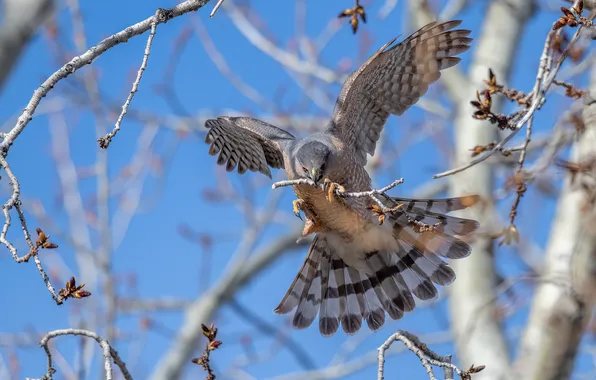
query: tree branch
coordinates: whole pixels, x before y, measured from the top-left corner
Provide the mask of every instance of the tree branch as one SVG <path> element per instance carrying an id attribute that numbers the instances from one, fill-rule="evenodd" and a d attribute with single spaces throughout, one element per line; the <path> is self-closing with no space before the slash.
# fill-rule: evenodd
<path id="1" fill-rule="evenodd" d="M 508 128 L 514 130 L 490 150 L 466 164 L 450 170 L 440 173 L 434 175 L 434 178 L 439 178 L 459 173 L 467 169 L 484 161 L 496 152 L 501 151 L 506 144 L 528 123 L 532 120 L 535 112 L 542 106 L 546 99 L 546 95 L 556 76 L 560 68 L 568 55 L 571 48 L 579 38 L 584 27 L 580 25 L 578 29 L 564 51 L 558 59 L 552 70 L 548 66 L 551 38 L 556 32 L 550 31 L 545 42 L 543 52 L 540 63 L 532 97 L 532 103 L 530 107 L 522 113 L 522 114 L 514 124 Z M 550 71 L 550 73 L 545 79 L 544 75 Z"/>
<path id="2" fill-rule="evenodd" d="M 527 379 L 563 379 L 571 376 L 579 344 L 589 322 L 592 309 L 596 300 L 596 236 L 593 226 L 596 219 L 593 204 L 596 194 L 596 174 L 593 169 L 583 173 L 568 173 L 559 197 L 556 214 L 553 221 L 545 255 L 544 276 L 550 278 L 557 278 L 557 282 L 541 282 L 537 288 L 532 304 L 527 324 L 520 343 L 520 349 L 514 368 L 516 377 Z M 586 162 L 596 157 L 596 103 L 591 96 L 587 96 L 582 116 L 584 121 L 585 129 L 579 136 L 573 146 L 570 160 L 574 162 Z M 590 93 L 596 93 L 596 69 L 592 67 Z"/>
<path id="3" fill-rule="evenodd" d="M 155 380 L 174 379 L 180 378 L 182 372 L 185 367 L 185 363 L 189 361 L 199 340 L 202 335 L 201 324 L 207 321 L 211 321 L 219 308 L 230 300 L 240 288 L 253 279 L 263 270 L 271 265 L 283 254 L 289 251 L 304 247 L 310 243 L 307 239 L 296 244 L 296 236 L 300 235 L 301 228 L 290 232 L 270 244 L 261 251 L 253 255 L 247 260 L 234 260 L 230 269 L 222 276 L 220 281 L 212 287 L 202 296 L 196 299 L 189 307 L 185 314 L 185 318 L 177 336 L 168 352 L 163 356 L 150 378 Z"/>
<path id="4" fill-rule="evenodd" d="M 151 23 L 151 30 L 146 45 L 143 58 L 142 63 L 137 73 L 137 77 L 133 83 L 132 88 L 122 108 L 122 111 L 115 124 L 113 130 L 98 140 L 100 148 L 107 149 L 113 137 L 119 132 L 121 124 L 131 102 L 138 89 L 143 74 L 147 66 L 148 61 L 154 36 L 156 35 L 157 20 L 161 19 L 165 17 L 162 13 L 164 10 L 160 8 L 156 12 L 154 18 Z"/>
<path id="5" fill-rule="evenodd" d="M 45 375 L 42 376 L 40 380 L 53 380 L 53 375 L 56 371 L 53 365 L 53 361 L 51 352 L 49 348 L 49 341 L 55 337 L 68 335 L 83 336 L 91 338 L 97 341 L 103 350 L 104 362 L 104 366 L 106 374 L 106 380 L 113 380 L 111 359 L 118 366 L 122 374 L 126 380 L 131 380 L 133 379 L 128 370 L 125 363 L 121 360 L 117 351 L 110 346 L 109 342 L 93 332 L 85 330 L 75 329 L 64 329 L 62 330 L 57 330 L 47 333 L 40 342 L 41 347 L 43 347 L 46 353 L 48 370 Z"/>
<path id="6" fill-rule="evenodd" d="M 479 308 L 495 296 L 496 276 L 493 249 L 493 241 L 491 237 L 478 235 L 472 243 L 472 254 L 465 260 L 454 260 L 449 264 L 457 274 L 457 279 L 449 288 L 449 306 L 456 345 L 462 366 L 480 363 L 487 366 L 487 370 L 477 376 L 481 380 L 506 378 L 509 368 L 509 354 L 503 332 L 500 326 L 495 303 L 482 307 L 482 312 L 478 312 Z M 474 94 L 483 83 L 489 68 L 500 78 L 507 82 L 517 54 L 518 45 L 525 26 L 535 8 L 535 2 L 522 0 L 489 2 L 481 32 L 475 42 L 475 50 L 470 67 L 470 74 L 465 87 L 458 87 L 459 94 Z M 487 224 L 493 211 L 494 167 L 487 165 L 477 165 L 450 178 L 450 194 L 455 197 L 465 193 L 479 194 L 485 201 L 486 208 L 473 208 L 456 212 L 457 216 L 478 220 L 481 226 Z M 497 128 L 482 126 L 479 121 L 472 118 L 473 109 L 468 101 L 459 101 L 457 105 L 454 136 L 455 146 L 455 162 L 467 161 L 472 147 L 498 140 Z M 471 320 L 476 320 L 474 334 L 470 333 L 467 329 Z M 496 109 L 501 109 L 501 99 L 495 98 L 492 105 Z"/>
<path id="7" fill-rule="evenodd" d="M 152 28 L 153 35 L 156 26 L 178 16 L 197 10 L 206 4 L 210 0 L 188 0 L 168 10 L 159 9 L 156 14 L 105 39 L 82 54 L 74 58 L 44 81 L 40 87 L 35 91 L 33 96 L 17 120 L 16 124 L 8 133 L 2 134 L 3 140 L 0 144 L 0 165 L 9 177 L 13 188 L 13 193 L 2 209 L 5 216 L 5 222 L 0 235 L 0 243 L 6 245 L 16 262 L 26 261 L 32 256 L 43 279 L 55 302 L 60 305 L 64 299 L 57 295 L 49 279 L 42 266 L 37 254 L 29 254 L 19 258 L 16 249 L 6 238 L 11 219 L 9 211 L 14 207 L 18 214 L 25 237 L 30 249 L 30 253 L 34 252 L 34 246 L 27 228 L 25 218 L 21 209 L 20 190 L 19 182 L 13 173 L 6 159 L 11 146 L 32 119 L 34 114 L 42 99 L 53 89 L 56 84 L 92 61 L 111 48 L 135 36 L 143 33 Z M 143 69 L 142 65 L 136 83 L 140 80 Z M 125 104 L 125 108 L 132 98 L 133 92 Z M 143 64 L 146 64 L 147 50 Z M 153 37 L 149 37 L 148 46 Z M 123 106 L 123 114 L 126 110 Z"/>
<path id="8" fill-rule="evenodd" d="M 469 370 L 465 371 L 460 370 L 458 367 L 451 363 L 451 356 L 440 356 L 433 351 L 416 336 L 404 330 L 399 330 L 385 341 L 378 349 L 378 369 L 377 380 L 384 380 L 385 351 L 396 341 L 401 341 L 407 349 L 414 353 L 420 360 L 422 365 L 426 370 L 430 380 L 437 380 L 433 372 L 432 366 L 437 366 L 445 369 L 445 379 L 453 379 L 453 370 L 463 379 L 471 379 L 470 375 L 482 371 L 484 366 L 475 367 L 471 366 Z"/>
<path id="9" fill-rule="evenodd" d="M 5 0 L 2 2 L 3 8 L 3 18 L 0 29 L 0 89 L 23 51 L 39 28 L 43 25 L 46 18 L 52 12 L 54 3 L 52 0 Z"/>

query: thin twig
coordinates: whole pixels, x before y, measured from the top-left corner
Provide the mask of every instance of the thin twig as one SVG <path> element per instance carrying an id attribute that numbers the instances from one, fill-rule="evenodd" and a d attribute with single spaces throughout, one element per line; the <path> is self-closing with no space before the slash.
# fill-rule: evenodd
<path id="1" fill-rule="evenodd" d="M 215 14 L 221 6 L 223 4 L 224 0 L 219 0 L 215 6 L 210 14 L 210 18 L 214 17 Z"/>
<path id="2" fill-rule="evenodd" d="M 559 57 L 555 65 L 550 73 L 542 83 L 542 87 L 540 84 L 542 77 L 546 71 L 546 68 L 542 67 L 543 63 L 549 61 L 541 59 L 541 64 L 535 85 L 541 89 L 537 92 L 533 93 L 533 98 L 531 106 L 527 110 L 523 111 L 523 116 L 512 126 L 513 131 L 494 147 L 483 155 L 462 166 L 434 175 L 435 179 L 455 174 L 463 171 L 484 161 L 503 148 L 522 128 L 533 116 L 534 113 L 542 106 L 545 101 L 545 97 L 559 70 L 569 53 L 571 48 L 579 38 L 584 27 L 580 25 L 573 37 L 563 52 Z M 548 45 L 550 45 L 550 37 L 552 32 L 550 32 L 546 40 L 544 51 L 548 51 Z"/>
<path id="3" fill-rule="evenodd" d="M 390 184 L 380 189 L 374 189 L 369 191 L 355 192 L 350 192 L 342 191 L 336 187 L 335 192 L 338 196 L 349 198 L 368 197 L 379 194 L 383 194 L 389 190 L 404 182 L 404 178 L 399 178 L 401 179 L 396 180 Z M 324 184 L 317 184 L 313 181 L 309 179 L 303 178 L 305 179 L 287 180 L 277 182 L 272 185 L 272 189 L 276 189 L 280 187 L 292 186 L 297 185 L 304 185 L 304 184 L 316 187 L 318 187 L 323 190 L 325 189 Z"/>
<path id="4" fill-rule="evenodd" d="M 162 12 L 165 12 L 161 8 L 157 10 L 153 20 L 151 23 L 151 30 L 147 40 L 142 63 L 137 73 L 137 77 L 133 83 L 132 88 L 122 108 L 122 110 L 118 118 L 112 131 L 97 140 L 101 148 L 107 149 L 113 137 L 119 132 L 122 121 L 128 110 L 128 108 L 133 98 L 137 91 L 144 72 L 147 66 L 153 40 L 156 33 L 156 29 L 159 19 L 163 18 Z"/>
<path id="5" fill-rule="evenodd" d="M 367 191 L 357 192 L 351 192 L 343 191 L 339 188 L 334 188 L 334 193 L 339 196 L 345 198 L 352 198 L 369 197 L 378 205 L 383 213 L 390 213 L 396 211 L 401 205 L 392 208 L 385 205 L 382 200 L 377 197 L 377 195 L 384 195 L 389 190 L 404 182 L 403 178 L 396 180 L 390 184 L 380 189 L 375 189 Z M 326 191 L 325 184 L 317 184 L 311 180 L 304 178 L 304 179 L 278 181 L 272 185 L 272 189 L 276 189 L 280 187 L 299 185 L 308 185 L 319 188 L 324 191 Z"/>
<path id="6" fill-rule="evenodd" d="M 55 302 L 59 305 L 63 302 L 62 298 L 58 296 L 46 272 L 45 271 L 37 254 L 37 249 L 31 238 L 31 235 L 28 230 L 24 214 L 21 208 L 20 191 L 20 185 L 10 166 L 4 157 L 0 153 L 0 165 L 4 170 L 10 181 L 13 191 L 12 195 L 2 207 L 5 218 L 4 224 L 0 233 L 0 244 L 4 244 L 11 253 L 14 260 L 18 263 L 26 262 L 32 257 L 34 257 L 34 261 L 39 272 L 47 288 Z M 10 210 L 14 207 L 17 212 L 24 235 L 26 241 L 29 247 L 29 253 L 21 257 L 18 256 L 17 250 L 6 238 L 7 233 L 11 223 Z"/>
<path id="7" fill-rule="evenodd" d="M 517 189 L 516 190 L 516 197 L 513 203 L 510 214 L 510 224 L 514 225 L 515 218 L 517 214 L 517 210 L 522 197 L 527 189 L 525 182 L 521 176 L 527 153 L 527 149 L 532 137 L 533 118 L 533 114 L 532 114 L 526 126 L 526 137 L 518 161 L 517 175 L 520 181 Z M 560 34 L 562 32 L 560 31 L 551 31 L 547 36 L 540 59 L 539 67 L 532 94 L 536 94 L 540 93 L 543 78 L 549 75 L 552 62 L 552 52 L 551 41 L 556 34 Z"/>
<path id="8" fill-rule="evenodd" d="M 345 198 L 355 198 L 368 197 L 374 201 L 379 207 L 382 213 L 386 213 L 389 214 L 394 212 L 401 208 L 402 204 L 397 204 L 397 206 L 389 207 L 377 196 L 380 195 L 384 195 L 389 190 L 404 182 L 403 178 L 396 180 L 390 184 L 380 189 L 375 189 L 367 191 L 357 192 L 350 192 L 344 191 L 337 187 L 334 189 L 334 193 L 339 196 Z M 276 189 L 280 187 L 298 185 L 309 185 L 320 189 L 326 192 L 326 188 L 324 184 L 317 184 L 310 179 L 302 178 L 304 179 L 290 180 L 286 180 L 277 182 L 272 185 L 272 189 Z M 408 221 L 418 224 L 403 210 L 400 212 L 405 215 Z"/>
<path id="9" fill-rule="evenodd" d="M 0 157 L 0 164 L 3 168 L 10 181 L 10 185 L 13 187 L 13 192 L 11 196 L 3 206 L 2 209 L 5 217 L 5 221 L 0 236 L 0 243 L 6 245 L 16 262 L 22 262 L 27 260 L 23 257 L 19 257 L 16 249 L 6 238 L 7 233 L 11 223 L 10 210 L 14 207 L 20 205 L 20 185 L 17 179 L 6 160 L 1 154 Z M 29 237 L 28 245 L 32 248 L 33 244 Z M 27 231 L 26 225 L 22 228 Z M 26 236 L 30 234 L 26 232 Z"/>

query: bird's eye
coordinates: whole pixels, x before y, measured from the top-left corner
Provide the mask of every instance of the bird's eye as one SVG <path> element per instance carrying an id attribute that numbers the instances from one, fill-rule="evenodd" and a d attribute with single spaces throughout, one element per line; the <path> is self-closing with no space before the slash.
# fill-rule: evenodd
<path id="1" fill-rule="evenodd" d="M 304 173 L 308 172 L 308 169 L 306 167 L 302 167 L 303 172 L 306 172 Z"/>

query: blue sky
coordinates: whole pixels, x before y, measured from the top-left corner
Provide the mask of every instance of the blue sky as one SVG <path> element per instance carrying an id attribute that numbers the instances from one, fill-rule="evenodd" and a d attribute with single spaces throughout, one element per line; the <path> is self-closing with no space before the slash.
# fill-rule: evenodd
<path id="1" fill-rule="evenodd" d="M 214 236 L 217 244 L 213 247 L 211 281 L 217 281 L 237 246 L 239 233 L 247 222 L 237 208 L 207 201 L 203 195 L 218 176 L 242 193 L 249 183 L 259 187 L 253 198 L 261 207 L 271 193 L 269 180 L 260 175 L 221 174 L 201 137 L 193 134 L 179 141 L 171 130 L 161 127 L 151 149 L 158 154 L 175 149 L 162 177 L 150 176 L 142 192 L 142 213 L 134 217 L 121 244 L 114 252 L 114 274 L 120 277 L 136 273 L 137 288 L 131 292 L 119 281 L 120 294 L 149 298 L 170 297 L 192 300 L 200 293 L 202 249 L 180 236 L 178 231 L 181 223 Z M 216 114 L 227 108 L 262 116 L 272 113 L 243 96 L 217 69 L 193 33 L 178 60 L 173 78 L 165 75 L 174 42 L 186 28 L 193 28 L 189 15 L 159 26 L 139 93 L 133 101 L 132 109 L 162 116 L 207 111 Z M 198 17 L 234 72 L 269 101 L 284 109 L 297 109 L 299 114 L 326 116 L 332 111 L 305 101 L 291 76 L 276 62 L 250 44 L 222 10 L 209 20 L 210 5 L 190 17 Z M 74 326 L 73 310 L 85 307 L 86 300 L 70 300 L 61 307 L 55 306 L 32 263 L 16 265 L 6 250 L 0 257 L 0 298 L 5 301 L 0 317 L 0 333 L 39 332 Z M 444 139 L 405 140 L 421 123 L 431 121 L 441 125 L 442 121 L 413 107 L 402 119 L 392 117 L 387 125 L 388 141 L 401 149 L 394 162 L 387 162 L 376 183 L 383 185 L 400 176 L 407 180 L 395 192 L 406 196 L 449 165 L 442 149 L 450 149 L 450 125 L 439 135 Z M 68 221 L 60 200 L 60 185 L 50 147 L 50 118 L 46 115 L 35 116 L 11 150 L 8 159 L 21 184 L 23 199 L 40 199 L 53 222 L 68 232 Z M 376 16 L 384 1 L 367 1 L 369 20 L 354 37 L 346 22 L 321 54 L 320 63 L 333 69 L 347 57 L 353 69 L 375 50 L 396 35 L 408 33 L 404 1 L 383 21 Z M 67 60 L 57 58 L 47 35 L 38 35 L 30 45 L 0 93 L 0 117 L 4 130 L 14 125 L 13 118 L 22 110 L 38 85 Z M 139 379 L 147 376 L 168 347 L 172 333 L 181 323 L 181 313 L 165 312 L 149 315 L 163 327 L 143 335 L 139 331 L 139 315 L 121 317 L 118 327 L 134 338 L 115 344 L 125 360 L 137 362 L 132 369 Z M 89 46 L 154 13 L 156 7 L 170 8 L 175 2 L 162 0 L 124 1 L 107 0 L 80 4 Z M 304 249 L 287 255 L 240 292 L 235 300 L 273 325 L 282 326 L 285 319 L 272 313 L 303 261 Z M 75 89 L 72 78 L 60 83 L 41 104 L 64 100 L 68 105 L 63 115 L 70 135 L 70 154 L 77 168 L 93 165 L 97 151 L 95 120 L 89 108 L 72 104 L 86 93 Z M 103 96 L 118 105 L 124 101 L 143 54 L 146 38 L 144 34 L 107 52 L 92 64 Z M 545 36 L 557 12 L 541 12 L 529 23 L 509 84 L 523 91 L 531 88 Z M 432 308 L 422 308 L 396 322 L 387 323 L 381 331 L 364 339 L 351 358 L 374 349 L 398 328 L 421 334 L 447 330 L 449 317 L 445 303 Z M 270 340 L 259 335 L 228 307 L 224 307 L 216 320 L 224 346 L 214 354 L 215 369 L 222 371 L 243 351 L 242 337 L 251 337 L 257 349 L 269 347 Z M 271 38 L 282 48 L 292 44 L 296 31 L 294 1 L 254 1 L 249 2 L 271 33 Z M 531 190 L 521 204 L 519 223 L 539 246 L 545 246 L 555 202 Z M 110 178 L 116 178 L 133 155 L 140 133 L 151 126 L 128 116 L 108 151 Z M 292 333 L 292 338 L 303 343 L 316 366 L 326 366 L 347 338 L 341 332 L 330 338 L 321 338 L 316 327 Z M 307 0 L 306 36 L 317 36 L 328 22 L 353 2 L 346 0 L 325 1 Z M 273 360 L 247 367 L 247 371 L 258 379 L 302 369 L 286 349 Z M 21 362 L 21 376 L 39 377 L 45 370 L 44 352 L 35 346 L 15 350 Z M 47 265 L 64 260 L 64 275 L 74 274 L 81 283 L 73 249 L 58 236 L 59 250 L 41 255 Z M 388 359 L 386 373 L 397 371 L 406 378 L 425 378 L 416 356 L 405 354 Z M 536 117 L 535 132 L 548 133 L 556 116 L 570 104 L 558 95 Z M 72 25 L 69 12 L 62 7 L 57 16 L 60 44 L 69 60 L 76 51 L 72 41 Z M 496 253 L 502 275 L 514 275 L 525 271 L 512 249 L 501 248 Z M 472 37 L 477 37 L 486 2 L 476 2 L 458 17 L 464 20 L 462 27 L 472 29 Z M 513 353 L 527 311 L 524 307 L 505 323 Z M 155 90 L 166 81 L 174 88 L 183 109 L 173 109 Z M 80 178 L 79 185 L 85 205 L 89 206 L 96 186 L 94 178 Z M 65 337 L 57 345 L 71 364 L 78 344 L 75 338 Z M 288 230 L 288 224 L 276 224 L 258 241 L 256 250 L 267 245 L 275 236 Z M 13 223 L 9 236 L 23 254 L 26 249 L 19 226 Z M 189 363 L 185 376 L 190 379 L 203 376 L 202 369 Z M 585 372 L 592 368 L 590 357 L 579 358 L 577 372 Z M 455 352 L 450 343 L 432 345 L 440 355 Z M 340 86 L 316 84 L 334 99 Z M 347 378 L 371 378 L 376 369 L 371 367 Z M 279 206 L 289 211 L 291 194 L 286 192 Z M 500 203 L 505 216 L 512 200 L 511 194 Z M 141 357 L 127 358 L 136 346 L 143 347 Z M 28 212 L 29 228 L 43 224 Z M 113 216 L 121 201 L 115 197 L 109 204 Z M 465 53 L 460 68 L 466 70 L 472 53 Z M 103 114 L 109 129 L 118 115 Z M 429 94 L 449 108 L 449 103 L 436 96 L 437 85 Z M 523 299 L 532 293 L 521 285 L 519 294 Z M 92 231 L 92 246 L 97 247 L 99 237 Z M 369 38 L 366 51 L 360 52 L 361 42 Z M 0 347 L 6 361 L 9 350 Z"/>

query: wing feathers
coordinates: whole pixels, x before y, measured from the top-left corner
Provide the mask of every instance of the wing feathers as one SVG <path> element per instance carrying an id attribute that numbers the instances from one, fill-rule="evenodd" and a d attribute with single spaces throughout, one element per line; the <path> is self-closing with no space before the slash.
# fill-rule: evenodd
<path id="1" fill-rule="evenodd" d="M 256 119 L 243 117 L 218 117 L 220 118 L 207 120 L 205 124 L 209 131 L 204 142 L 211 145 L 208 154 L 215 155 L 219 153 L 217 164 L 226 166 L 226 171 L 233 171 L 236 167 L 239 174 L 243 174 L 248 170 L 260 172 L 271 177 L 270 167 L 277 168 L 284 168 L 283 147 L 288 140 L 293 140 L 294 136 L 283 130 Z"/>
<path id="2" fill-rule="evenodd" d="M 451 30 L 462 23 L 458 20 L 438 24 L 434 22 L 421 28 L 398 44 L 392 45 L 393 41 L 381 48 L 346 80 L 338 97 L 328 132 L 342 139 L 347 146 L 353 146 L 355 154 L 361 164 L 366 165 L 366 154 L 374 154 L 377 141 L 390 114 L 401 115 L 414 104 L 427 92 L 429 86 L 440 78 L 441 71 L 457 64 L 461 58 L 455 57 L 469 49 L 472 39 L 468 37 L 470 30 Z"/>

